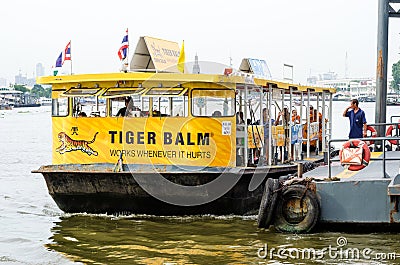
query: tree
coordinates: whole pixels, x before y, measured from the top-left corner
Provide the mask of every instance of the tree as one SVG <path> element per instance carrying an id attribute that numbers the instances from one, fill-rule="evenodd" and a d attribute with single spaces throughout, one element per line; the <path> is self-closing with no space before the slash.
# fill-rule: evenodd
<path id="1" fill-rule="evenodd" d="M 31 94 L 36 95 L 38 97 L 43 97 L 44 95 L 45 90 L 44 89 L 41 85 L 37 85 L 37 83 L 31 90 Z"/>
<path id="2" fill-rule="evenodd" d="M 18 91 L 20 91 L 24 93 L 28 91 L 28 89 L 23 85 L 14 85 L 14 89 Z"/>
<path id="3" fill-rule="evenodd" d="M 43 88 L 41 85 L 35 84 L 31 91 L 31 94 L 39 98 L 40 97 L 45 97 L 50 98 L 51 96 L 51 87 Z"/>
<path id="4" fill-rule="evenodd" d="M 392 75 L 393 79 L 390 85 L 392 89 L 396 90 L 394 91 L 399 91 L 400 79 L 400 61 L 397 61 L 399 62 L 393 64 L 392 69 Z"/>

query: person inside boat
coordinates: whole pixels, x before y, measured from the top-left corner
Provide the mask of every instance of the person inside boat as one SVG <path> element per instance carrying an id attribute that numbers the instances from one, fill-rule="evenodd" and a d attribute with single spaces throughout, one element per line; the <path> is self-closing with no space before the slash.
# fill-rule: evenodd
<path id="1" fill-rule="evenodd" d="M 348 117 L 350 122 L 350 126 L 349 139 L 354 138 L 362 138 L 367 136 L 367 123 L 365 115 L 365 113 L 362 109 L 358 107 L 359 103 L 357 99 L 352 99 L 350 103 L 350 106 L 345 109 L 343 113 L 343 117 Z"/>
<path id="2" fill-rule="evenodd" d="M 267 108 L 263 108 L 262 115 L 263 113 L 263 122 L 262 124 L 264 128 L 264 147 L 265 161 L 268 161 L 268 156 L 270 145 L 269 138 L 269 134 L 270 130 L 269 123 L 270 118 L 269 115 L 268 110 Z M 275 120 L 273 119 L 271 119 L 271 124 L 273 125 L 275 124 Z M 261 124 L 259 120 L 257 123 L 257 124 Z"/>
<path id="3" fill-rule="evenodd" d="M 317 118 L 318 116 L 318 128 L 319 126 L 318 133 L 319 145 L 318 149 L 322 147 L 322 121 L 323 121 L 322 117 L 322 113 L 318 112 L 312 105 L 310 105 L 309 110 L 309 115 L 310 123 L 312 123 L 317 122 Z M 303 139 L 307 139 L 308 135 L 308 126 L 306 122 L 303 127 Z M 310 146 L 311 150 L 312 150 L 316 149 L 317 145 L 317 141 L 315 138 L 314 140 L 310 140 Z M 303 141 L 303 147 L 304 151 L 307 145 L 307 141 Z M 325 119 L 325 123 L 329 120 Z"/>
<path id="4" fill-rule="evenodd" d="M 292 122 L 295 124 L 300 124 L 300 117 L 297 113 L 297 109 L 295 108 L 293 108 L 292 111 Z"/>
<path id="5" fill-rule="evenodd" d="M 213 112 L 212 116 L 214 117 L 218 117 L 222 116 L 222 113 L 219 111 L 217 110 Z"/>
<path id="6" fill-rule="evenodd" d="M 284 146 L 280 148 L 281 150 L 281 157 L 283 154 L 285 162 L 287 159 L 288 161 L 288 153 L 287 151 L 289 143 L 289 129 L 290 131 L 289 124 L 290 116 L 288 108 L 285 106 L 281 112 L 279 113 L 275 122 L 275 126 L 279 125 L 283 125 L 284 129 Z M 282 116 L 282 121 L 281 119 Z"/>
<path id="7" fill-rule="evenodd" d="M 79 112 L 78 115 L 78 117 L 87 117 L 87 114 L 84 112 Z"/>
<path id="8" fill-rule="evenodd" d="M 126 97 L 125 100 L 125 107 L 121 108 L 116 115 L 118 117 L 123 117 L 128 116 L 129 112 L 132 111 L 132 98 L 130 97 Z"/>
<path id="9" fill-rule="evenodd" d="M 244 115 L 242 111 L 240 111 L 236 113 L 236 123 L 238 124 L 242 124 L 246 123 L 244 121 Z"/>
<path id="10" fill-rule="evenodd" d="M 284 107 L 283 111 L 282 111 L 279 113 L 275 122 L 275 125 L 279 125 L 280 124 L 286 126 L 288 124 L 289 118 L 289 112 L 287 107 Z M 281 122 L 281 118 L 282 116 L 282 120 Z"/>

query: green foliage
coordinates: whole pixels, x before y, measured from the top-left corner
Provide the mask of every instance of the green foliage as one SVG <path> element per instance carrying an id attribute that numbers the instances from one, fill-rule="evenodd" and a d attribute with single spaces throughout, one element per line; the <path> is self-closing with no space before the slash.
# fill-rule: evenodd
<path id="1" fill-rule="evenodd" d="M 24 92 L 22 93 L 29 92 L 30 92 L 31 96 L 39 98 L 40 97 L 44 97 L 51 98 L 51 94 L 52 90 L 51 87 L 49 87 L 43 88 L 41 85 L 35 84 L 33 88 L 29 91 L 24 85 L 15 85 L 12 87 L 16 90 Z"/>
<path id="2" fill-rule="evenodd" d="M 36 96 L 41 97 L 44 92 L 44 90 L 42 86 L 38 85 L 34 85 L 34 86 L 31 90 L 31 94 L 38 95 Z"/>
<path id="3" fill-rule="evenodd" d="M 393 79 L 390 85 L 394 90 L 399 90 L 400 80 L 400 61 L 397 61 L 399 62 L 393 64 L 392 69 L 392 75 Z"/>
<path id="4" fill-rule="evenodd" d="M 28 91 L 28 89 L 23 85 L 14 85 L 14 89 L 18 91 L 20 91 L 24 93 Z"/>
<path id="5" fill-rule="evenodd" d="M 41 86 L 36 84 L 32 89 L 31 92 L 31 94 L 37 97 L 45 97 L 50 98 L 51 96 L 51 87 L 47 87 L 46 89 Z"/>

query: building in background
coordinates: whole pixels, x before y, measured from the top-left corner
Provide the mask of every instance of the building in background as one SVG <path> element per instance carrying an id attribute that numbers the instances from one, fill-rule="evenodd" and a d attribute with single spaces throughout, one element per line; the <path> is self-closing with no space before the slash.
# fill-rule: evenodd
<path id="1" fill-rule="evenodd" d="M 42 64 L 43 63 L 37 63 L 36 66 L 36 77 L 39 77 L 44 76 L 45 69 L 44 68 Z"/>
<path id="2" fill-rule="evenodd" d="M 359 101 L 375 101 L 376 95 L 376 82 L 375 78 L 369 77 L 362 77 L 356 78 L 352 77 L 344 78 L 338 78 L 338 75 L 333 72 L 329 72 L 321 74 L 315 75 L 308 78 L 307 81 L 310 84 L 323 87 L 332 87 L 337 89 L 337 92 L 335 96 L 338 100 L 349 100 L 353 98 L 359 99 Z"/>
<path id="3" fill-rule="evenodd" d="M 36 84 L 36 80 L 33 76 L 33 78 L 27 78 L 26 74 L 24 77 L 21 73 L 21 70 L 20 70 L 18 75 L 15 76 L 15 84 L 18 85 L 23 85 L 31 88 L 32 87 Z"/>
<path id="4" fill-rule="evenodd" d="M 3 78 L 0 78 L 0 88 L 3 87 L 7 87 L 7 79 Z"/>

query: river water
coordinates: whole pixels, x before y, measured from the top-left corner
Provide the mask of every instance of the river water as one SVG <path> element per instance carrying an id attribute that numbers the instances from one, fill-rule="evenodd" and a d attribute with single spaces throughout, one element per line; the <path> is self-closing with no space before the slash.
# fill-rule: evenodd
<path id="1" fill-rule="evenodd" d="M 74 215 L 62 213 L 48 194 L 44 179 L 40 174 L 31 174 L 31 170 L 39 168 L 40 165 L 51 164 L 51 128 L 50 107 L 23 108 L 0 112 L 0 264 L 173 264 L 400 264 L 400 233 L 373 233 L 365 234 L 325 232 L 303 235 L 283 234 L 257 228 L 255 216 L 246 217 L 232 216 L 217 217 L 213 216 L 177 217 L 167 218 L 148 216 L 116 216 L 80 214 Z M 348 102 L 334 102 L 333 131 L 333 138 L 346 138 L 348 131 L 348 121 L 341 116 Z M 375 103 L 361 103 L 360 107 L 365 110 L 368 122 L 373 122 L 375 115 Z M 400 108 L 388 106 L 388 116 L 400 114 Z M 359 251 L 359 257 L 342 254 L 349 248 Z M 316 250 L 307 256 L 305 248 Z M 397 257 L 393 258 L 393 253 L 397 253 Z"/>

